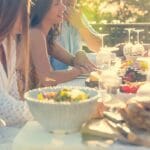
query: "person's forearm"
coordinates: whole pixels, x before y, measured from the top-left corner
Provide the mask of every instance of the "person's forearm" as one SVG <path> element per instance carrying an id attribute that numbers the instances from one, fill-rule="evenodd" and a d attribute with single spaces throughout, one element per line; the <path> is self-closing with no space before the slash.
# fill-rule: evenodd
<path id="1" fill-rule="evenodd" d="M 90 32 L 88 28 L 84 27 L 80 28 L 79 27 L 79 31 L 81 36 L 87 45 L 90 50 L 96 52 L 98 52 L 100 50 L 102 43 L 101 39 L 97 36 Z"/>
<path id="2" fill-rule="evenodd" d="M 54 81 L 55 79 L 57 84 L 72 80 L 73 79 L 81 74 L 81 73 L 78 69 L 74 68 L 72 70 L 58 71 L 51 72 L 50 77 L 54 79 Z"/>
<path id="3" fill-rule="evenodd" d="M 60 44 L 55 43 L 51 52 L 50 55 L 54 56 L 54 57 L 63 62 L 66 64 L 73 66 L 73 64 L 74 56 L 69 53 L 69 52 L 59 45 Z"/>
<path id="4" fill-rule="evenodd" d="M 80 75 L 81 73 L 79 69 L 73 68 L 72 70 L 64 71 L 53 71 L 49 74 L 48 78 L 51 79 L 53 79 L 53 81 L 51 80 L 48 81 L 48 79 L 46 82 L 45 78 L 41 78 L 40 80 L 41 86 L 54 86 L 61 83 L 69 81 Z"/>
<path id="5" fill-rule="evenodd" d="M 72 14 L 69 18 L 69 21 L 72 25 L 73 26 L 79 31 L 81 36 L 86 43 L 89 49 L 95 52 L 98 52 L 99 51 L 102 44 L 101 45 L 101 40 L 95 33 L 91 31 L 88 25 L 85 20 L 83 22 L 82 17 L 82 13 L 80 11 L 72 10 Z"/>

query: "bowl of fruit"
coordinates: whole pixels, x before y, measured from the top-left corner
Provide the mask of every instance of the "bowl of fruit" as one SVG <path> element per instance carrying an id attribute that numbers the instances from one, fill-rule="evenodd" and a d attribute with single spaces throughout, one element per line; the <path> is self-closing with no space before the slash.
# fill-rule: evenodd
<path id="1" fill-rule="evenodd" d="M 122 76 L 122 83 L 120 87 L 120 92 L 124 93 L 128 93 L 129 95 L 129 93 L 134 94 L 138 91 L 139 87 L 146 81 L 147 77 L 147 64 L 141 61 L 137 61 L 133 62 L 132 61 L 128 61 L 124 63 L 123 62 L 122 69 L 122 73 L 123 71 L 121 78 Z"/>
<path id="2" fill-rule="evenodd" d="M 69 86 L 65 87 L 59 86 L 55 86 L 57 87 L 49 87 L 37 89 L 32 90 L 27 92 L 24 96 L 27 101 L 30 110 L 35 120 L 39 122 L 44 128 L 46 130 L 49 132 L 63 132 L 68 133 L 79 130 L 83 123 L 87 122 L 95 109 L 99 95 L 97 90 L 85 87 L 75 87 L 77 86 L 71 87 Z"/>

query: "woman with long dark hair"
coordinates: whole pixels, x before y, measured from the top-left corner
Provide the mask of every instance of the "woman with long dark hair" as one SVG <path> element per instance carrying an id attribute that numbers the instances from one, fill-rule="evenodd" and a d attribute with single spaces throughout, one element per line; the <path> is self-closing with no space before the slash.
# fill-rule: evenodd
<path id="1" fill-rule="evenodd" d="M 31 118 L 31 115 L 28 109 L 27 104 L 23 101 L 21 101 L 22 99 L 23 94 L 28 88 L 29 56 L 28 41 L 29 17 L 30 9 L 30 0 L 0 0 L 0 84 L 0 118 L 2 118 L 6 123 L 6 125 L 11 125 L 19 123 L 24 122 L 30 118 Z M 20 35 L 19 40 L 17 39 L 17 35 Z"/>
<path id="2" fill-rule="evenodd" d="M 74 56 L 70 55 L 67 51 L 58 44 L 55 42 L 55 38 L 59 32 L 59 26 L 60 24 L 63 20 L 63 15 L 65 8 L 64 3 L 63 5 L 62 0 L 34 0 L 33 2 L 34 4 L 31 10 L 30 31 L 30 42 L 31 60 L 30 77 L 31 81 L 30 88 L 34 88 L 37 87 L 54 85 L 67 81 L 71 80 L 79 75 L 83 73 L 87 73 L 95 69 L 95 65 L 94 65 L 87 59 L 82 59 L 82 54 L 84 53 L 79 53 L 78 55 Z M 54 71 L 50 63 L 49 62 L 49 58 L 48 54 L 55 57 L 60 60 L 67 64 L 71 65 L 73 67 L 71 70 L 59 71 Z M 104 107 L 102 103 L 98 103 L 97 108 L 93 117 L 101 116 L 103 112 Z"/>
<path id="3" fill-rule="evenodd" d="M 31 30 L 30 34 L 31 42 L 30 40 L 31 62 L 31 73 L 32 81 L 29 83 L 34 83 L 34 85 L 32 84 L 32 88 L 44 86 L 54 85 L 71 80 L 76 77 L 82 74 L 83 73 L 87 73 L 93 70 L 95 66 L 91 63 L 89 61 L 84 63 L 82 61 L 79 57 L 75 57 L 70 54 L 63 48 L 55 42 L 55 37 L 58 33 L 58 29 L 59 25 L 63 20 L 63 14 L 65 10 L 65 7 L 61 0 L 35 0 L 33 6 L 31 10 L 31 20 L 30 24 Z M 53 56 L 67 64 L 68 64 L 74 67 L 70 70 L 60 71 L 54 71 L 49 61 L 48 53 L 52 56 Z"/>

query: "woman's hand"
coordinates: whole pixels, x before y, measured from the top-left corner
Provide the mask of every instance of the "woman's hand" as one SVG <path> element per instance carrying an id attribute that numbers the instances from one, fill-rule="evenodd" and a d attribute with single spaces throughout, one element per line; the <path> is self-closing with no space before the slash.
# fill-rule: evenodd
<path id="1" fill-rule="evenodd" d="M 96 68 L 96 66 L 89 60 L 84 51 L 78 51 L 75 56 L 74 61 L 74 66 L 77 67 L 81 67 L 85 68 L 88 72 L 91 72 L 95 70 Z"/>
<path id="2" fill-rule="evenodd" d="M 72 71 L 73 69 L 78 76 L 80 75 L 89 73 L 89 72 L 86 68 L 78 66 L 74 67 L 73 66 Z"/>

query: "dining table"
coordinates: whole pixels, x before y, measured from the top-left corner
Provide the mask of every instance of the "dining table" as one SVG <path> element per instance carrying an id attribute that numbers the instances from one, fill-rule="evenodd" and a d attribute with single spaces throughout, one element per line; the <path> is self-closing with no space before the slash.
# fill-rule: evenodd
<path id="1" fill-rule="evenodd" d="M 51 148 L 48 149 L 58 149 L 63 150 L 61 149 L 67 150 L 80 149 L 82 150 L 82 148 L 86 150 L 87 149 L 93 150 L 98 149 L 102 149 L 121 150 L 149 150 L 149 148 L 148 147 L 133 145 L 127 143 L 123 143 L 116 140 L 115 142 L 112 142 L 108 140 L 104 141 L 103 139 L 102 141 L 98 138 L 99 139 L 94 139 L 95 142 L 91 144 L 90 143 L 88 144 L 83 143 L 82 137 L 80 133 L 76 133 L 68 135 L 64 139 L 59 137 L 59 141 L 57 144 L 57 136 L 53 135 L 54 134 L 48 135 L 46 135 L 49 133 L 45 133 L 42 138 L 44 139 L 45 135 L 46 137 L 48 136 L 49 138 L 49 142 L 47 142 L 50 146 Z M 0 127 L 0 150 L 18 150 L 20 149 L 15 145 L 19 144 L 22 132 L 29 132 L 31 137 L 33 136 L 34 137 L 34 141 L 35 143 L 37 139 L 37 144 L 36 142 L 35 145 L 38 145 L 38 143 L 40 148 L 40 142 L 41 142 L 40 137 L 38 137 L 38 132 L 37 134 L 36 129 L 41 131 L 42 132 L 43 130 L 41 126 L 35 121 L 30 121 L 25 124 L 22 124 L 14 126 L 10 126 Z M 86 77 L 84 76 L 79 76 L 73 80 L 59 85 L 60 86 L 85 86 L 85 81 Z M 32 133 L 31 135 L 31 130 L 26 130 L 32 125 L 33 130 L 33 134 Z M 28 142 L 30 142 L 31 141 L 24 136 L 24 139 L 21 140 Z M 28 150 L 34 150 L 33 144 L 31 148 L 32 149 L 25 149 Z M 47 150 L 45 145 L 45 147 L 41 148 L 41 150 Z M 66 143 L 62 146 L 62 142 Z M 94 145 L 93 147 L 89 146 L 93 144 Z M 34 149 L 38 150 L 37 148 Z M 33 135 L 34 134 L 35 132 L 35 135 Z M 55 136 L 55 141 L 54 139 Z M 38 140 L 40 141 L 39 143 Z M 60 144 L 60 148 L 59 146 Z"/>

